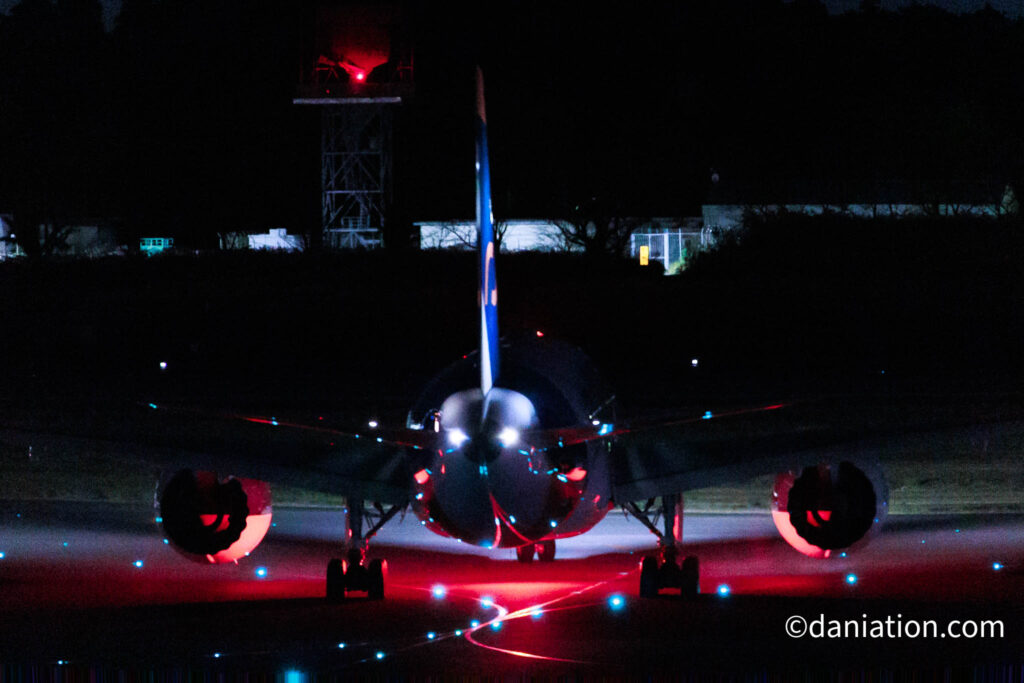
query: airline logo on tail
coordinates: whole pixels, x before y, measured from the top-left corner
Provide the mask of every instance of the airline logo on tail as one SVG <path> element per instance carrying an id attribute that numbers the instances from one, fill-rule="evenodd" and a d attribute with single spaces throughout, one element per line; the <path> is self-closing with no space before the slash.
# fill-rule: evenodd
<path id="1" fill-rule="evenodd" d="M 490 185 L 486 119 L 482 70 L 477 67 L 477 104 L 476 139 L 476 212 L 478 232 L 479 270 L 479 283 L 478 298 L 480 306 L 480 351 L 481 391 L 486 396 L 497 379 L 499 367 L 499 346 L 497 310 L 497 288 L 495 266 L 495 246 Z"/>

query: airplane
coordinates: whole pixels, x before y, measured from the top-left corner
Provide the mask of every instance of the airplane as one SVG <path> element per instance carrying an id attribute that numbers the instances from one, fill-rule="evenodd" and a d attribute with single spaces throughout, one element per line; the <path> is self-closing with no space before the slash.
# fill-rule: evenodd
<path id="1" fill-rule="evenodd" d="M 152 403 L 143 406 L 150 416 L 139 422 L 148 435 L 193 437 L 194 468 L 182 469 L 162 485 L 158 514 L 169 542 L 186 556 L 210 563 L 235 562 L 252 552 L 271 526 L 270 480 L 322 488 L 347 495 L 347 557 L 328 561 L 325 595 L 335 601 L 352 591 L 365 591 L 372 598 L 384 597 L 383 561 L 367 561 L 367 543 L 383 525 L 410 507 L 425 527 L 435 533 L 484 548 L 514 548 L 519 562 L 554 561 L 557 540 L 588 532 L 617 505 L 636 518 L 657 537 L 662 553 L 643 559 L 639 594 L 651 598 L 667 587 L 692 596 L 700 590 L 698 558 L 677 558 L 683 530 L 683 490 L 778 468 L 772 515 L 783 537 L 803 554 L 823 558 L 857 543 L 880 525 L 888 503 L 884 479 L 872 463 L 858 463 L 860 449 L 848 455 L 826 448 L 858 437 L 860 424 L 838 430 L 827 418 L 806 423 L 808 412 L 779 403 L 645 421 L 619 422 L 616 397 L 587 356 L 575 346 L 545 337 L 501 338 L 498 329 L 498 294 L 483 76 L 476 70 L 476 218 L 478 234 L 479 350 L 455 361 L 431 379 L 410 408 L 404 428 L 388 429 L 371 422 L 367 428 L 346 431 L 316 422 L 289 421 L 284 418 L 233 414 L 212 416 Z M 259 479 L 218 478 L 207 466 L 223 471 L 227 466 L 254 473 Z M 164 431 L 154 428 L 153 416 L 188 419 L 187 431 L 173 424 Z M 364 504 L 375 500 L 378 514 L 367 527 L 373 512 Z M 239 425 L 249 430 L 239 442 Z"/>

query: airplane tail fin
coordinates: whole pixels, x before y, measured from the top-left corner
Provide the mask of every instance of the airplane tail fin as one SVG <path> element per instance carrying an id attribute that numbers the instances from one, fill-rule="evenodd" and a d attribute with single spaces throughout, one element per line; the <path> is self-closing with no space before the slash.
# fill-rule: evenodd
<path id="1" fill-rule="evenodd" d="M 480 309 L 480 379 L 482 392 L 485 396 L 495 384 L 499 368 L 499 346 L 497 306 L 497 289 L 495 267 L 495 255 L 496 247 L 493 223 L 488 156 L 487 131 L 482 70 L 478 66 L 476 74 L 476 211 L 478 234 L 479 272 L 478 297 Z"/>

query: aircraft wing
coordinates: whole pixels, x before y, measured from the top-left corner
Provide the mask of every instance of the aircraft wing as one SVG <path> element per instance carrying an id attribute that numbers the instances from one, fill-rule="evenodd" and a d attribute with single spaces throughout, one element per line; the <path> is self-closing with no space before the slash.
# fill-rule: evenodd
<path id="1" fill-rule="evenodd" d="M 640 422 L 617 431 L 617 455 L 613 459 L 613 485 L 617 500 L 640 500 L 696 488 L 741 483 L 756 476 L 798 469 L 821 461 L 849 459 L 875 463 L 895 460 L 911 453 L 927 453 L 931 447 L 964 439 L 979 443 L 1018 432 L 1022 416 L 1018 399 L 1007 401 L 995 396 L 982 403 L 973 396 L 841 396 L 697 414 L 680 419 Z"/>
<path id="2" fill-rule="evenodd" d="M 211 470 L 222 476 L 232 475 L 340 495 L 357 495 L 384 503 L 406 503 L 412 474 L 407 452 L 432 445 L 438 437 L 432 433 L 412 430 L 341 430 L 319 419 L 300 420 L 274 416 L 139 403 L 113 405 L 102 402 L 84 406 L 34 406 L 31 410 L 6 413 L 2 426 L 4 439 L 58 448 L 90 448 L 90 443 L 104 442 L 108 451 L 121 453 L 141 467 L 151 467 L 170 473 L 180 469 Z"/>
<path id="3" fill-rule="evenodd" d="M 875 462 L 894 457 L 918 444 L 939 442 L 977 430 L 983 436 L 1022 419 L 1019 401 L 994 397 L 980 403 L 976 396 L 896 396 L 887 394 L 822 397 L 796 401 L 738 406 L 709 410 L 683 408 L 659 417 L 636 419 L 612 425 L 601 423 L 541 431 L 528 436 L 531 443 L 542 448 L 558 448 L 601 439 L 614 440 L 612 482 L 617 501 L 641 500 L 703 487 L 740 483 L 760 475 L 798 469 L 817 462 L 840 459 Z"/>

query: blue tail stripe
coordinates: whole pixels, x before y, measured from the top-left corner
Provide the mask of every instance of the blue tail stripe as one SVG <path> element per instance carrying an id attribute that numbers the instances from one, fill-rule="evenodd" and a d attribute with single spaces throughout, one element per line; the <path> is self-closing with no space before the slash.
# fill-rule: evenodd
<path id="1" fill-rule="evenodd" d="M 484 105 L 482 72 L 478 68 L 477 73 L 476 169 L 477 211 L 479 265 L 479 299 L 481 315 L 480 362 L 481 372 L 481 389 L 485 396 L 497 379 L 499 366 L 499 347 L 497 305 L 497 287 L 495 265 L 496 244 L 494 238 L 488 155 L 486 115 Z"/>

